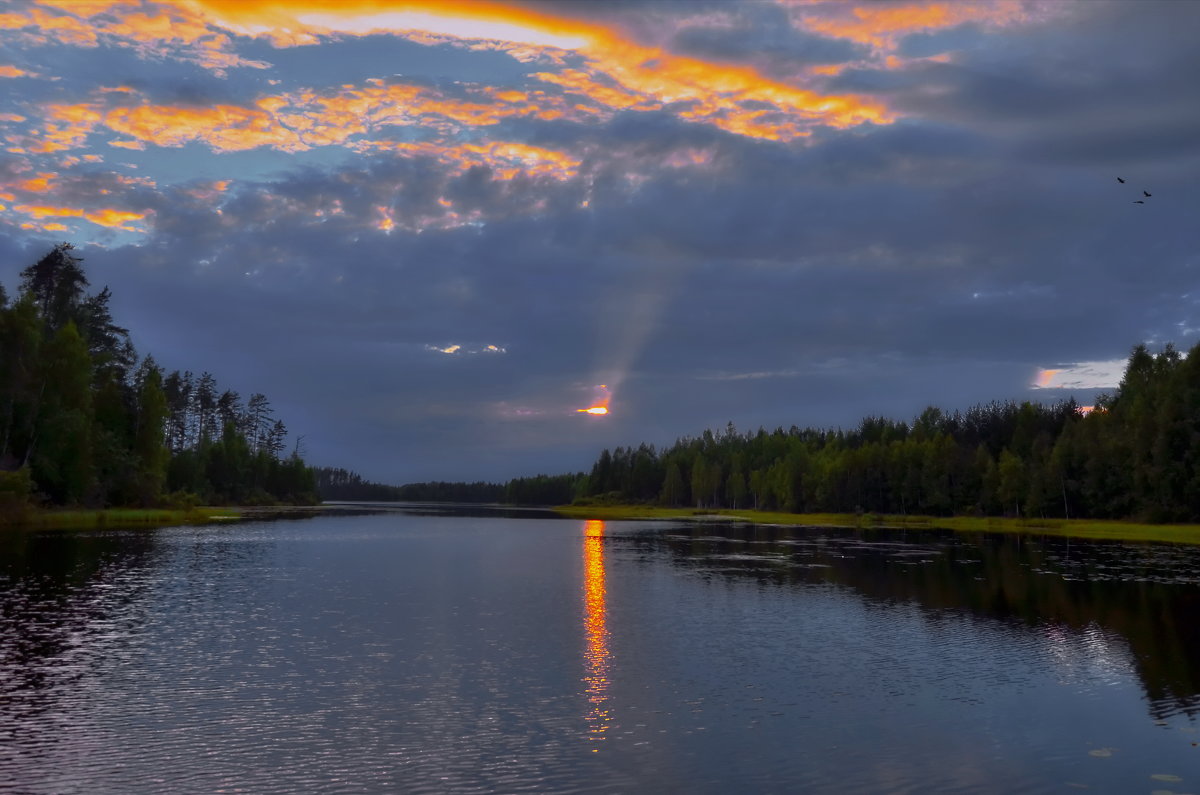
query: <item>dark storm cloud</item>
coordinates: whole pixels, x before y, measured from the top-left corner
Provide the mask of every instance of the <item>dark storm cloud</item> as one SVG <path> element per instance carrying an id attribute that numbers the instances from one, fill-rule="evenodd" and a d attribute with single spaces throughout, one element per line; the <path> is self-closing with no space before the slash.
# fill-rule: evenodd
<path id="1" fill-rule="evenodd" d="M 897 47 L 897 54 L 907 58 L 923 58 L 950 52 L 968 50 L 987 45 L 988 35 L 975 24 L 969 23 L 950 28 L 934 31 L 924 31 L 907 35 L 900 40 Z"/>
<path id="2" fill-rule="evenodd" d="M 919 62 L 904 70 L 850 69 L 829 82 L 832 90 L 867 91 L 887 96 L 898 110 L 916 117 L 967 126 L 1004 137 L 1019 158 L 1036 158 L 1042 163 L 1062 163 L 1073 160 L 1093 165 L 1194 156 L 1200 135 L 1200 104 L 1179 101 L 1193 91 L 1200 60 L 1193 33 L 1200 25 L 1200 4 L 1170 2 L 1138 4 L 1094 3 L 1055 7 L 1070 12 L 1047 24 L 995 33 L 969 47 L 968 27 L 931 34 L 906 37 L 900 51 L 916 54 L 933 39 L 945 46 L 958 45 L 951 63 Z"/>

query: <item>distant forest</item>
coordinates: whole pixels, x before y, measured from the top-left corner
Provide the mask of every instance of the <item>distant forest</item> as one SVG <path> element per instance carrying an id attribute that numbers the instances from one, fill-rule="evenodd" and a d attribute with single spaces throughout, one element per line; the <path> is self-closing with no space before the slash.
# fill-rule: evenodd
<path id="1" fill-rule="evenodd" d="M 1102 396 L 1093 410 L 1085 413 L 1071 400 L 1048 406 L 1032 403 L 995 403 L 952 414 L 930 407 L 910 424 L 871 416 L 852 431 L 791 428 L 740 434 L 730 424 L 724 432 L 680 440 L 662 452 L 646 445 L 603 452 L 580 487 L 584 497 L 599 501 L 656 503 L 671 506 L 753 508 L 794 512 L 850 512 L 999 515 L 1032 517 L 1135 518 L 1147 521 L 1195 521 L 1200 519 L 1200 344 L 1185 358 L 1169 344 L 1157 356 L 1140 344 L 1133 351 L 1116 394 Z"/>
<path id="2" fill-rule="evenodd" d="M 910 423 L 877 417 L 865 418 L 854 430 L 798 428 L 739 433 L 731 423 L 722 431 L 681 439 L 662 451 L 649 444 L 603 451 L 589 473 L 517 479 L 505 484 L 419 484 L 410 488 L 429 487 L 419 499 L 471 500 L 471 493 L 487 494 L 487 502 L 502 490 L 504 502 L 518 504 L 621 503 L 812 512 L 1098 518 L 1132 518 L 1156 521 L 1200 521 L 1200 344 L 1184 358 L 1171 344 L 1155 355 L 1141 344 L 1132 350 L 1123 379 L 1114 394 L 1099 397 L 1093 410 L 1084 411 L 1072 399 L 1049 406 L 1033 403 L 997 402 L 951 413 L 931 407 Z"/>
<path id="3" fill-rule="evenodd" d="M 21 272 L 17 297 L 12 301 L 0 284 L 0 511 L 38 504 L 57 506 L 138 506 L 315 502 L 315 477 L 296 451 L 285 451 L 286 429 L 263 394 L 254 394 L 244 403 L 237 392 L 219 389 L 211 373 L 164 372 L 149 355 L 139 360 L 128 332 L 111 317 L 109 288 L 88 295 L 89 282 L 71 244 L 63 243 Z"/>

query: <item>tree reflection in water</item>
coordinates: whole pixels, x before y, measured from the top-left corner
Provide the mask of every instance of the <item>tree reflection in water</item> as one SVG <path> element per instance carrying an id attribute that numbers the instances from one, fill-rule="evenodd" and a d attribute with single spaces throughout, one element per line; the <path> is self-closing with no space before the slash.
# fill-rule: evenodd
<path id="1" fill-rule="evenodd" d="M 1115 633 L 1126 641 L 1148 701 L 1149 713 L 1157 720 L 1176 714 L 1200 715 L 1200 546 L 1083 541 L 1049 537 L 878 529 L 797 528 L 760 525 L 698 524 L 669 532 L 612 536 L 609 541 L 635 545 L 645 551 L 665 551 L 676 565 L 705 576 L 748 578 L 780 585 L 826 584 L 849 587 L 870 600 L 919 604 L 934 621 L 946 611 L 967 611 L 976 616 L 1037 627 L 1044 640 L 1052 640 L 1056 631 L 1066 628 L 1089 638 Z"/>

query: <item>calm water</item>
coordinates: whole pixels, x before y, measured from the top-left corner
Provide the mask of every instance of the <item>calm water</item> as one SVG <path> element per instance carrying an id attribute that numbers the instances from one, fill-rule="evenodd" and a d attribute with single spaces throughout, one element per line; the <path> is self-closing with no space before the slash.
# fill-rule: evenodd
<path id="1" fill-rule="evenodd" d="M 604 524 L 522 516 L 454 515 L 414 510 L 377 515 L 133 532 L 7 534 L 0 538 L 0 790 L 26 793 L 119 792 L 1062 792 L 1200 792 L 1200 549 L 901 533 L 625 522 Z"/>

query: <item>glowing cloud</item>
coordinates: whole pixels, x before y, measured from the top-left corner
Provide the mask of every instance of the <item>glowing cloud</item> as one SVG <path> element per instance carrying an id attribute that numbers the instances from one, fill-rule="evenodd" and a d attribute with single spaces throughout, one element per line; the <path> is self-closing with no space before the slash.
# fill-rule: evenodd
<path id="1" fill-rule="evenodd" d="M 643 46 L 614 28 L 579 19 L 539 13 L 498 3 L 397 2 L 312 0 L 286 5 L 260 0 L 205 0 L 195 5 L 213 25 L 242 34 L 268 37 L 277 47 L 310 44 L 332 34 L 361 35 L 388 33 L 427 43 L 447 41 L 491 42 L 520 58 L 531 48 L 543 48 L 550 62 L 560 62 L 553 52 L 571 51 L 586 58 L 585 68 L 537 73 L 538 80 L 559 86 L 608 111 L 631 108 L 654 109 L 669 103 L 685 103 L 679 115 L 690 120 L 710 123 L 740 135 L 785 140 L 804 136 L 813 125 L 845 127 L 867 122 L 888 123 L 893 117 L 882 104 L 853 95 L 825 95 L 765 77 L 753 68 L 681 57 L 657 47 Z M 744 102 L 766 103 L 788 118 L 780 121 L 764 118 L 771 112 L 760 108 L 747 111 Z"/>
<path id="2" fill-rule="evenodd" d="M 119 228 L 126 231 L 143 231 L 135 227 L 127 226 L 130 222 L 143 220 L 147 214 L 107 208 L 88 210 L 80 208 L 22 204 L 13 206 L 13 210 L 22 213 L 35 219 L 71 217 L 83 218 L 96 225 L 113 228 Z"/>
<path id="3" fill-rule="evenodd" d="M 994 26 L 1005 26 L 1027 21 L 1034 15 L 1031 5 L 1020 0 L 998 0 L 988 3 L 954 2 L 918 2 L 888 3 L 817 3 L 794 6 L 793 18 L 798 27 L 828 36 L 843 38 L 880 48 L 892 47 L 900 37 L 911 33 L 943 29 L 970 22 Z"/>
<path id="4" fill-rule="evenodd" d="M 0 15 L 0 27 L 20 31 L 21 38 L 28 44 L 40 45 L 65 42 L 82 46 L 108 45 L 132 49 L 145 58 L 171 59 L 195 63 L 221 76 L 230 67 L 267 68 L 269 64 L 244 58 L 234 53 L 232 39 L 194 4 L 186 1 L 156 3 L 149 13 L 142 4 L 80 0 L 38 0 L 40 7 L 30 9 L 27 14 Z"/>
<path id="5" fill-rule="evenodd" d="M 1036 389 L 1104 389 L 1117 387 L 1122 379 L 1126 365 L 1126 359 L 1084 362 L 1052 369 L 1039 369 L 1031 386 Z"/>
<path id="6" fill-rule="evenodd" d="M 384 32 L 416 32 L 470 40 L 487 40 L 523 44 L 569 50 L 579 49 L 588 43 L 588 39 L 582 35 L 557 34 L 551 31 L 517 23 L 497 21 L 450 14 L 439 14 L 424 12 L 402 11 L 386 13 L 357 15 L 322 13 L 299 15 L 296 19 L 305 26 L 334 32 L 367 35 Z"/>
<path id="7" fill-rule="evenodd" d="M 500 354 L 508 353 L 505 347 L 492 344 L 478 345 L 451 344 L 446 346 L 430 345 L 426 345 L 425 349 L 429 351 L 450 355 Z"/>

